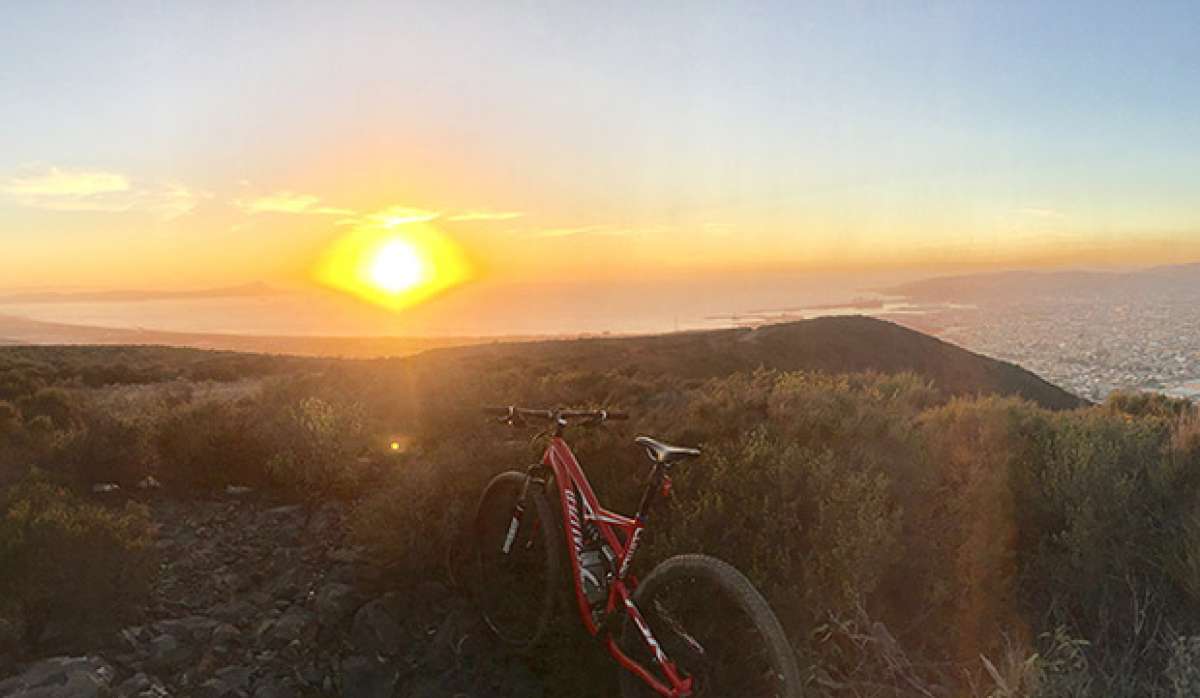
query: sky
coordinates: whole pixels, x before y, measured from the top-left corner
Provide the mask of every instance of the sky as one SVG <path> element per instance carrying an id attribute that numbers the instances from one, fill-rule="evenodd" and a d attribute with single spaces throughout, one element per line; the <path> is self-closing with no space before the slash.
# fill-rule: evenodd
<path id="1" fill-rule="evenodd" d="M 348 233 L 382 223 L 429 226 L 460 250 L 472 269 L 440 302 L 469 331 L 471 317 L 488 312 L 489 290 L 573 287 L 578 304 L 610 289 L 667 289 L 679 299 L 758 284 L 784 295 L 796 277 L 858 279 L 897 273 L 1024 267 L 1140 265 L 1200 260 L 1200 4 L 1164 3 L 937 2 L 741 3 L 243 3 L 11 3 L 0 9 L 0 265 L 0 288 L 201 288 L 259 281 L 296 290 L 318 285 L 321 258 Z M 390 329 L 404 330 L 406 309 L 392 310 Z"/>

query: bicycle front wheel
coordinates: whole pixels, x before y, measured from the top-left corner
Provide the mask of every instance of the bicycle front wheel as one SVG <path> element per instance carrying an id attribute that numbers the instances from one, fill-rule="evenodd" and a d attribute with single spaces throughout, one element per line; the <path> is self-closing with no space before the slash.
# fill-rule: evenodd
<path id="1" fill-rule="evenodd" d="M 634 592 L 634 601 L 664 653 L 693 684 L 693 697 L 800 698 L 800 680 L 794 654 L 778 620 L 763 597 L 740 571 L 717 559 L 701 555 L 684 555 L 671 558 L 655 567 Z M 626 617 L 620 645 L 627 654 L 647 668 L 655 667 L 636 624 Z M 649 698 L 658 695 L 633 674 L 623 669 L 619 678 L 623 698 Z"/>
<path id="2" fill-rule="evenodd" d="M 555 613 L 562 580 L 563 535 L 559 523 L 541 485 L 531 485 L 526 496 L 525 508 L 507 552 L 503 549 L 513 521 L 514 513 L 526 476 L 513 470 L 496 476 L 487 486 L 480 500 L 475 520 L 477 573 L 472 586 L 484 623 L 494 637 L 515 651 L 528 651 L 536 646 L 550 627 Z"/>

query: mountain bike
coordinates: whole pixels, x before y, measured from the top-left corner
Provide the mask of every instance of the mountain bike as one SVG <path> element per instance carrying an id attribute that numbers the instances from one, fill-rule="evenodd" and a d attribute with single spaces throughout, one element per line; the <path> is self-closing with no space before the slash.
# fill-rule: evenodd
<path id="1" fill-rule="evenodd" d="M 511 406 L 483 408 L 509 426 L 525 426 L 531 419 L 549 422 L 549 440 L 541 462 L 523 472 L 507 471 L 492 479 L 481 496 L 475 519 L 475 597 L 486 628 L 498 641 L 517 651 L 531 651 L 547 636 L 563 593 L 573 598 L 583 625 L 620 665 L 620 691 L 625 698 L 646 696 L 748 698 L 768 697 L 797 698 L 802 693 L 795 657 L 776 615 L 747 578 L 729 564 L 705 555 L 681 555 L 664 560 L 640 581 L 629 571 L 654 504 L 671 494 L 671 469 L 681 462 L 701 456 L 698 449 L 673 446 L 642 435 L 634 440 L 650 458 L 650 471 L 636 514 L 630 518 L 603 508 L 562 434 L 570 424 L 593 426 L 628 417 L 625 413 L 602 410 L 532 409 Z"/>

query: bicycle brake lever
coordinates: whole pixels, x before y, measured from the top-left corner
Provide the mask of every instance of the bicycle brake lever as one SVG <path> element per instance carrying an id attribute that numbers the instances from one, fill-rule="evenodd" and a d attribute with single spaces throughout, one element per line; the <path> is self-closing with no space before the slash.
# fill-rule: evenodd
<path id="1" fill-rule="evenodd" d="M 501 423 L 511 427 L 519 427 L 526 426 L 526 422 L 518 411 L 514 407 L 510 406 L 506 415 L 499 417 L 498 421 Z"/>

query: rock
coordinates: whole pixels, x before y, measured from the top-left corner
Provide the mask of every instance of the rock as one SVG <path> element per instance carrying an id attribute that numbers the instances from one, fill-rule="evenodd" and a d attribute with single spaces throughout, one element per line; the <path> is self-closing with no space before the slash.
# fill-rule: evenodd
<path id="1" fill-rule="evenodd" d="M 152 639 L 149 644 L 149 663 L 155 669 L 169 669 L 178 667 L 187 662 L 191 657 L 193 653 L 191 648 L 172 635 L 164 633 Z"/>
<path id="2" fill-rule="evenodd" d="M 424 663 L 429 668 L 440 671 L 448 669 L 455 665 L 462 648 L 463 641 L 472 635 L 474 615 L 467 612 L 465 608 L 456 608 L 448 614 L 438 629 L 426 651 Z"/>
<path id="3" fill-rule="evenodd" d="M 227 666 L 216 671 L 213 677 L 203 682 L 195 694 L 196 698 L 239 698 L 248 694 L 253 672 L 251 668 L 243 666 Z"/>
<path id="4" fill-rule="evenodd" d="M 361 656 L 351 656 L 342 663 L 341 688 L 341 698 L 392 698 L 398 679 L 398 673 L 396 669 L 384 662 Z"/>
<path id="5" fill-rule="evenodd" d="M 105 494 L 114 493 L 120 490 L 120 484 L 109 482 L 107 483 L 97 483 L 92 486 L 92 492 L 95 494 Z"/>
<path id="6" fill-rule="evenodd" d="M 400 695 L 404 698 L 426 698 L 430 696 L 434 696 L 445 695 L 445 687 L 440 684 L 438 680 L 430 676 L 421 675 L 413 678 L 406 684 L 403 691 Z"/>
<path id="7" fill-rule="evenodd" d="M 127 679 L 116 687 L 115 692 L 116 698 L 166 698 L 171 694 L 159 680 L 144 673 L 139 673 Z"/>
<path id="8" fill-rule="evenodd" d="M 310 517 L 307 532 L 308 536 L 321 539 L 327 536 L 340 519 L 340 511 L 336 504 L 326 503 Z"/>
<path id="9" fill-rule="evenodd" d="M 396 655 L 400 652 L 404 644 L 404 635 L 401 627 L 389 612 L 383 600 L 377 599 L 361 607 L 354 616 L 351 632 L 351 640 L 355 647 L 361 651 L 372 654 Z"/>
<path id="10" fill-rule="evenodd" d="M 540 681 L 524 663 L 514 661 L 509 663 L 502 682 L 500 693 L 507 696 L 520 696 L 524 698 L 540 698 L 545 694 Z"/>
<path id="11" fill-rule="evenodd" d="M 331 628 L 336 628 L 345 624 L 353 617 L 355 612 L 359 607 L 361 600 L 358 594 L 352 586 L 342 583 L 330 583 L 321 588 L 316 597 L 316 609 L 319 623 L 322 627 Z"/>
<path id="12" fill-rule="evenodd" d="M 328 557 L 332 562 L 343 563 L 352 563 L 356 562 L 362 558 L 362 550 L 354 548 L 340 548 L 329 553 Z"/>
<path id="13" fill-rule="evenodd" d="M 213 617 L 225 622 L 235 624 L 244 623 L 255 615 L 255 605 L 249 601 L 242 599 L 235 599 L 235 600 L 223 603 L 213 607 L 210 612 Z"/>
<path id="14" fill-rule="evenodd" d="M 298 690 L 293 686 L 282 681 L 268 680 L 258 684 L 255 688 L 252 698 L 299 698 L 300 694 Z"/>
<path id="15" fill-rule="evenodd" d="M 282 602 L 287 606 L 299 599 L 303 599 L 306 595 L 306 588 L 296 579 L 301 575 L 294 573 L 279 578 L 272 586 L 272 593 L 277 603 Z"/>
<path id="16" fill-rule="evenodd" d="M 5 654 L 10 652 L 14 652 L 20 647 L 21 641 L 21 637 L 20 633 L 14 624 L 0 617 L 0 654 Z"/>
<path id="17" fill-rule="evenodd" d="M 152 637 L 150 631 L 144 626 L 130 626 L 119 631 L 118 636 L 120 644 L 124 649 L 134 652 L 142 651 L 145 645 Z"/>
<path id="18" fill-rule="evenodd" d="M 114 669 L 99 656 L 81 657 L 56 657 L 40 661 L 27 668 L 22 674 L 0 682 L 0 697 L 9 698 L 95 698 L 109 695 Z"/>
<path id="19" fill-rule="evenodd" d="M 231 648 L 240 644 L 242 639 L 242 634 L 236 627 L 228 623 L 222 623 L 213 630 L 211 638 L 214 647 L 226 649 Z"/>
<path id="20" fill-rule="evenodd" d="M 194 615 L 160 622 L 156 626 L 160 632 L 169 634 L 174 636 L 182 642 L 191 641 L 201 643 L 207 643 L 215 627 L 220 624 L 217 620 L 204 616 Z"/>
<path id="21" fill-rule="evenodd" d="M 316 626 L 314 614 L 300 606 L 293 605 L 289 607 L 278 619 L 259 629 L 259 641 L 268 647 L 278 649 L 286 646 L 293 642 L 306 640 L 309 634 L 315 634 Z"/>
<path id="22" fill-rule="evenodd" d="M 279 517 L 297 515 L 301 512 L 301 508 L 299 504 L 289 504 L 289 505 L 266 510 L 262 514 L 266 516 Z"/>
<path id="23" fill-rule="evenodd" d="M 232 496 L 242 496 L 248 494 L 254 489 L 246 486 L 230 485 L 225 488 L 225 494 Z"/>

